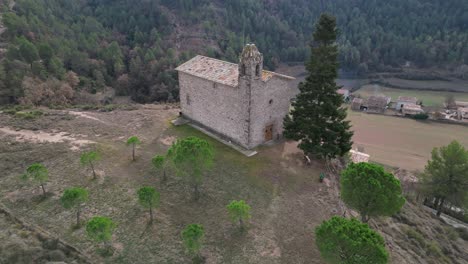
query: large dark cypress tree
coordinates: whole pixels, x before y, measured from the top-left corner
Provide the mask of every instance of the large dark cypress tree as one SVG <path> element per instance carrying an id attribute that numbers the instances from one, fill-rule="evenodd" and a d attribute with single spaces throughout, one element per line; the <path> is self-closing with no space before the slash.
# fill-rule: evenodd
<path id="1" fill-rule="evenodd" d="M 287 138 L 300 141 L 299 148 L 303 150 L 305 155 L 310 155 L 317 158 L 322 158 L 329 159 L 346 154 L 352 147 L 352 143 L 351 139 L 353 134 L 350 130 L 350 122 L 345 120 L 346 116 L 346 109 L 342 107 L 343 99 L 341 95 L 337 93 L 338 86 L 335 81 L 338 75 L 338 48 L 336 44 L 336 40 L 338 33 L 335 16 L 327 14 L 322 14 L 319 21 L 316 25 L 311 46 L 311 58 L 306 64 L 306 68 L 309 74 L 305 81 L 299 84 L 300 93 L 293 105 L 291 116 L 287 116 L 284 123 L 285 129 L 284 133 Z"/>

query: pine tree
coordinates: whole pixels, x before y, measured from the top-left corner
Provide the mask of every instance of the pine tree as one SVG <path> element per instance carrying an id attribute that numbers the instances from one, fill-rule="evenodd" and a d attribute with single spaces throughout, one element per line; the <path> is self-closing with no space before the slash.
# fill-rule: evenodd
<path id="1" fill-rule="evenodd" d="M 299 148 L 303 150 L 305 155 L 311 155 L 318 158 L 323 158 L 327 159 L 345 155 L 352 148 L 352 143 L 351 138 L 353 134 L 350 130 L 350 126 L 349 121 L 346 121 L 346 109 L 342 107 L 343 97 L 336 92 L 339 88 L 334 80 L 338 77 L 338 49 L 336 42 L 338 31 L 335 17 L 328 14 L 322 14 L 316 26 L 311 47 L 311 57 L 306 66 L 309 75 L 304 82 L 299 85 L 300 93 L 293 105 L 293 109 L 290 116 L 286 116 L 285 121 L 285 136 L 290 139 L 300 141 Z"/>

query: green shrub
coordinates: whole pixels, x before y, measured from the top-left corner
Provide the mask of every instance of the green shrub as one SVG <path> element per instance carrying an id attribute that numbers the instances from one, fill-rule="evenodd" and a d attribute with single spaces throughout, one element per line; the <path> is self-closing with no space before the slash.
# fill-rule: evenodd
<path id="1" fill-rule="evenodd" d="M 458 234 L 460 237 L 461 238 L 466 241 L 468 241 L 468 229 L 464 228 L 458 228 L 455 230 L 459 233 Z"/>
<path id="2" fill-rule="evenodd" d="M 458 233 L 454 228 L 450 227 L 446 227 L 445 230 L 445 232 L 450 240 L 453 241 L 457 240 L 459 238 L 459 234 Z"/>
<path id="3" fill-rule="evenodd" d="M 38 110 L 32 110 L 30 111 L 19 111 L 15 113 L 15 117 L 21 118 L 24 119 L 34 119 L 43 115 L 44 113 L 42 111 Z"/>
<path id="4" fill-rule="evenodd" d="M 416 230 L 412 228 L 408 228 L 406 231 L 406 233 L 407 237 L 414 240 L 418 242 L 418 243 L 421 247 L 425 247 L 426 245 L 425 239 L 424 238 L 421 233 L 420 233 Z"/>
<path id="5" fill-rule="evenodd" d="M 425 113 L 418 113 L 420 114 L 413 115 L 412 118 L 418 120 L 426 120 L 430 117 Z"/>

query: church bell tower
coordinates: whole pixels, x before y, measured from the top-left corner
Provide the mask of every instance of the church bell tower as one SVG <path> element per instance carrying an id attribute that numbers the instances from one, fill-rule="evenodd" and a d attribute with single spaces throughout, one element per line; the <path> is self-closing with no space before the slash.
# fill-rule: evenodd
<path id="1" fill-rule="evenodd" d="M 247 44 L 244 48 L 240 57 L 239 66 L 239 78 L 261 79 L 263 68 L 263 56 L 258 50 L 255 44 Z"/>

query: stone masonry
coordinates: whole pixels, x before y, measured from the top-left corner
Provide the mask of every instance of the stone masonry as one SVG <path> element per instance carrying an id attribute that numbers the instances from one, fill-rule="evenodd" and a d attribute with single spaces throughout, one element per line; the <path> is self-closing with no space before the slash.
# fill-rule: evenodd
<path id="1" fill-rule="evenodd" d="M 206 128 L 224 138 L 245 148 L 250 149 L 270 141 L 280 139 L 283 131 L 283 120 L 289 110 L 290 100 L 293 95 L 291 84 L 292 77 L 268 71 L 263 70 L 263 56 L 253 44 L 247 44 L 241 54 L 239 64 L 235 64 L 199 55 L 176 68 L 179 73 L 180 101 L 183 116 L 188 119 Z"/>

